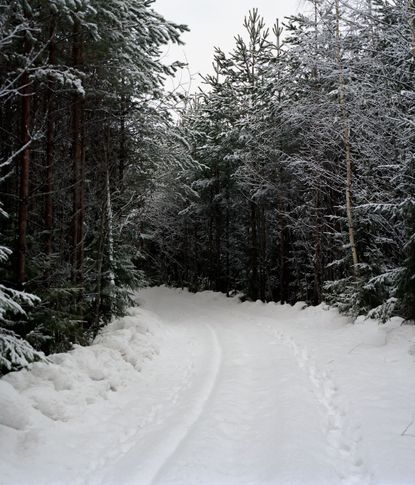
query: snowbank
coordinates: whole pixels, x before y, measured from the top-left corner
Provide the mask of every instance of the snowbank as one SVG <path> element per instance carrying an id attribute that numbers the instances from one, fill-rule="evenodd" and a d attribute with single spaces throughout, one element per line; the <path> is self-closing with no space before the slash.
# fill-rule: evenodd
<path id="1" fill-rule="evenodd" d="M 76 346 L 72 352 L 49 356 L 50 364 L 42 363 L 32 364 L 29 369 L 7 374 L 0 382 L 0 439 L 5 426 L 14 430 L 24 431 L 42 421 L 68 421 L 77 417 L 83 413 L 86 406 L 100 400 L 108 399 L 108 395 L 135 382 L 146 360 L 151 359 L 158 354 L 161 329 L 156 317 L 148 312 L 138 308 L 130 310 L 129 315 L 110 324 L 100 333 L 91 347 Z"/>

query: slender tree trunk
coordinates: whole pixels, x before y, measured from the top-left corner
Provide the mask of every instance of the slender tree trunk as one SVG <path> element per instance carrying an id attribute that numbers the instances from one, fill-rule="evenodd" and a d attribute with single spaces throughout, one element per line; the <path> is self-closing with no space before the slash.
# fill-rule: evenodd
<path id="1" fill-rule="evenodd" d="M 112 297 L 115 284 L 114 263 L 114 229 L 112 203 L 110 179 L 110 130 L 108 126 L 105 132 L 104 157 L 104 167 L 105 171 L 102 175 L 104 179 L 104 185 L 103 190 L 105 194 L 105 201 L 101 209 L 101 216 L 97 255 L 97 276 L 96 293 L 94 309 L 94 322 L 93 326 L 94 334 L 98 331 L 100 322 L 102 309 L 104 298 L 104 294 L 108 295 L 108 312 L 112 315 Z M 104 260 L 106 254 L 108 258 L 108 264 L 104 271 L 108 276 L 106 282 L 111 291 L 104 291 L 103 278 Z"/>
<path id="2" fill-rule="evenodd" d="M 209 287 L 213 289 L 213 284 L 215 280 L 215 268 L 214 251 L 213 220 L 213 215 L 210 211 L 208 219 L 208 256 L 209 260 L 208 263 Z M 213 196 L 211 193 L 211 201 L 213 200 Z"/>
<path id="3" fill-rule="evenodd" d="M 285 213 L 285 207 L 283 199 L 280 193 L 277 200 L 277 212 L 279 215 L 280 220 L 279 227 L 279 269 L 280 299 L 281 303 L 286 303 L 288 296 L 288 279 L 287 256 L 287 241 Z"/>
<path id="4" fill-rule="evenodd" d="M 215 187 L 214 208 L 215 238 L 214 242 L 215 260 L 215 267 L 214 271 L 215 277 L 215 291 L 223 291 L 223 280 L 222 257 L 221 239 L 222 233 L 222 217 L 221 208 L 217 200 L 218 196 L 221 192 L 220 169 L 218 164 L 216 164 L 215 169 Z"/>
<path id="5" fill-rule="evenodd" d="M 260 294 L 260 298 L 262 301 L 266 301 L 266 264 L 267 242 L 267 229 L 265 213 L 265 208 L 261 205 L 259 216 L 260 242 L 260 276 L 259 280 Z"/>
<path id="6" fill-rule="evenodd" d="M 223 279 L 222 262 L 221 245 L 222 225 L 220 208 L 217 205 L 215 208 L 215 243 L 214 241 L 215 249 L 215 291 L 223 291 L 222 283 Z"/>
<path id="7" fill-rule="evenodd" d="M 408 10 L 409 22 L 412 35 L 412 54 L 415 59 L 415 0 L 408 0 Z"/>
<path id="8" fill-rule="evenodd" d="M 229 185 L 227 182 L 226 195 L 226 220 L 225 222 L 226 228 L 225 227 L 226 235 L 225 233 L 226 240 L 226 295 L 229 296 L 230 288 L 230 230 L 230 202 Z"/>
<path id="9" fill-rule="evenodd" d="M 192 259 L 193 264 L 192 287 L 193 291 L 199 291 L 200 289 L 198 281 L 198 276 L 200 275 L 199 266 L 199 257 L 198 238 L 198 234 L 197 225 L 195 222 L 193 225 L 193 236 Z"/>
<path id="10" fill-rule="evenodd" d="M 321 223 L 321 216 L 320 212 L 321 208 L 321 191 L 320 184 L 319 182 L 315 190 L 315 238 L 314 267 L 313 303 L 316 305 L 321 303 L 322 297 L 323 266 L 322 262 Z"/>
<path id="11" fill-rule="evenodd" d="M 83 200 L 84 190 L 84 173 L 83 160 L 84 156 L 83 147 L 83 129 L 82 125 L 83 109 L 83 96 L 79 93 L 74 93 L 72 100 L 72 148 L 73 170 L 73 213 L 72 230 L 73 262 L 73 282 L 81 287 L 83 282 L 84 246 L 84 236 L 83 232 L 84 214 L 84 204 Z M 79 68 L 82 63 L 82 42 L 79 22 L 75 21 L 74 28 L 73 55 L 73 63 L 74 67 Z"/>
<path id="12" fill-rule="evenodd" d="M 55 127 L 54 108 L 54 81 L 52 76 L 48 76 L 47 101 L 47 125 L 46 148 L 46 184 L 45 207 L 46 251 L 47 256 L 51 256 L 53 249 L 53 188 L 54 184 L 53 177 L 54 151 L 54 131 Z M 56 63 L 56 19 L 53 14 L 50 27 L 49 54 L 49 63 L 51 67 Z"/>
<path id="13" fill-rule="evenodd" d="M 110 174 L 109 167 L 107 167 L 106 176 L 106 190 L 107 200 L 106 204 L 107 220 L 107 234 L 108 256 L 108 261 L 109 269 L 108 267 L 110 294 L 110 313 L 112 314 L 112 307 L 111 303 L 115 287 L 114 258 L 115 258 L 114 249 L 114 219 L 113 214 L 111 193 L 110 178 Z"/>
<path id="14" fill-rule="evenodd" d="M 106 211 L 103 203 L 103 207 L 101 207 L 101 215 L 100 228 L 98 248 L 97 261 L 97 265 L 96 269 L 97 273 L 96 284 L 96 292 L 94 309 L 94 313 L 93 332 L 97 333 L 99 328 L 100 322 L 101 309 L 102 301 L 102 274 L 104 254 L 105 225 L 106 215 Z"/>
<path id="15" fill-rule="evenodd" d="M 119 171 L 119 181 L 121 185 L 123 184 L 124 176 L 126 161 L 126 134 L 125 129 L 126 131 L 125 122 L 125 116 L 123 112 L 121 119 L 121 124 L 120 129 L 121 127 L 120 140 L 120 148 Z"/>
<path id="16" fill-rule="evenodd" d="M 27 147 L 22 151 L 20 171 L 19 202 L 18 229 L 18 248 L 17 271 L 17 279 L 19 284 L 22 285 L 27 281 L 26 268 L 27 244 L 28 210 L 29 194 L 30 161 L 31 155 L 29 144 L 31 137 L 30 133 L 31 115 L 31 83 L 27 68 L 23 73 L 21 84 L 22 106 L 22 145 Z M 30 53 L 30 42 L 25 38 L 24 45 L 24 51 L 28 56 Z"/>
<path id="17" fill-rule="evenodd" d="M 120 131 L 120 143 L 119 150 L 120 148 L 119 163 L 119 181 L 121 186 L 123 185 L 124 175 L 126 165 L 127 161 L 127 151 L 126 142 L 127 138 L 126 133 L 126 123 L 125 125 L 127 110 L 127 101 L 124 93 L 121 97 L 121 108 Z M 125 86 L 125 80 L 123 77 L 122 82 L 123 89 Z"/>
<path id="18" fill-rule="evenodd" d="M 352 195 L 353 185 L 353 162 L 351 149 L 350 132 L 350 122 L 346 104 L 345 93 L 344 67 L 342 58 L 341 45 L 340 18 L 340 11 L 339 0 L 335 0 L 336 18 L 336 55 L 339 72 L 339 105 L 341 113 L 343 128 L 343 139 L 345 151 L 346 171 L 346 208 L 348 224 L 349 243 L 351 248 L 353 267 L 353 272 L 356 278 L 358 275 L 358 268 L 359 260 L 357 251 L 353 212 L 353 199 Z"/>
<path id="19" fill-rule="evenodd" d="M 321 186 L 320 175 L 317 175 L 316 186 L 314 190 L 314 200 L 315 222 L 314 244 L 313 271 L 314 275 L 313 294 L 312 300 L 315 305 L 319 304 L 322 299 L 323 266 L 322 259 L 322 235 L 321 212 Z M 318 21 L 319 17 L 318 6 L 318 0 L 314 0 L 314 47 L 316 59 L 317 59 L 319 49 L 318 30 Z M 320 92 L 319 82 L 319 75 L 317 63 L 313 67 L 313 76 L 315 83 L 315 88 L 316 92 Z"/>
<path id="20" fill-rule="evenodd" d="M 184 233 L 183 256 L 183 268 L 181 272 L 182 278 L 182 282 L 181 286 L 183 290 L 186 284 L 187 286 L 188 284 L 189 279 L 188 277 L 190 264 L 189 263 L 189 255 L 190 257 L 189 250 L 190 250 L 189 243 L 189 237 L 188 224 L 187 219 L 185 219 L 184 228 Z"/>
<path id="21" fill-rule="evenodd" d="M 256 204 L 251 200 L 249 204 L 250 214 L 250 283 L 250 297 L 254 300 L 258 299 L 258 242 L 257 219 L 257 209 Z"/>

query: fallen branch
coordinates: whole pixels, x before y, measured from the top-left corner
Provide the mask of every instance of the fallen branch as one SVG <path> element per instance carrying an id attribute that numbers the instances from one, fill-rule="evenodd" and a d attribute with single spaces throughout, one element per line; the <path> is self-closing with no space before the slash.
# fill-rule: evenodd
<path id="1" fill-rule="evenodd" d="M 359 344 L 352 348 L 349 352 L 350 355 L 354 350 L 355 350 L 363 344 L 361 343 L 359 343 Z"/>
<path id="2" fill-rule="evenodd" d="M 401 436 L 406 436 L 415 437 L 415 435 L 406 432 L 412 427 L 412 426 L 414 423 L 415 416 L 413 412 L 412 417 L 412 418 L 410 422 L 406 427 L 401 434 Z"/>

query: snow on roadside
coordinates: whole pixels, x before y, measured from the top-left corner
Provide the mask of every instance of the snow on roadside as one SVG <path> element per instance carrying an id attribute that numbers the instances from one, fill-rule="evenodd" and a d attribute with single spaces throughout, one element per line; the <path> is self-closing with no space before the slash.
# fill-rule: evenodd
<path id="1" fill-rule="evenodd" d="M 159 338 L 160 328 L 159 324 L 153 315 L 138 308 L 131 309 L 129 315 L 110 324 L 100 333 L 91 346 L 87 347 L 76 346 L 71 352 L 49 356 L 50 363 L 35 363 L 27 370 L 10 373 L 0 380 L 0 425 L 21 431 L 39 420 L 67 421 L 76 417 L 83 413 L 84 406 L 101 399 L 106 399 L 108 394 L 126 386 L 134 380 L 147 359 L 152 359 L 159 351 L 157 342 Z"/>
<path id="2" fill-rule="evenodd" d="M 35 445 L 38 440 L 46 441 L 48 438 L 47 429 L 52 430 L 60 423 L 62 427 L 75 422 L 79 423 L 87 410 L 94 404 L 99 405 L 138 381 L 141 371 L 146 362 L 158 356 L 160 343 L 163 339 L 163 331 L 159 321 L 155 315 L 140 308 L 132 308 L 126 317 L 112 322 L 99 334 L 92 345 L 88 347 L 77 346 L 70 352 L 49 356 L 50 363 L 36 363 L 31 365 L 30 369 L 11 373 L 0 379 L 0 483 L 24 483 L 31 470 L 26 470 L 25 478 L 12 478 L 13 464 L 18 469 L 19 449 L 22 454 L 26 448 Z M 29 443 L 33 437 L 36 443 Z M 10 471 L 9 478 L 5 470 Z"/>
<path id="3" fill-rule="evenodd" d="M 299 366 L 308 376 L 313 392 L 327 415 L 327 435 L 332 449 L 343 455 L 350 453 L 354 456 L 356 470 L 363 466 L 362 457 L 375 485 L 413 485 L 415 481 L 415 326 L 403 324 L 403 319 L 395 317 L 384 324 L 360 316 L 355 322 L 323 304 L 317 307 L 307 307 L 300 302 L 295 305 L 267 304 L 258 303 L 256 308 L 248 303 L 245 310 L 252 314 L 261 314 L 267 317 L 269 331 L 292 350 Z"/>

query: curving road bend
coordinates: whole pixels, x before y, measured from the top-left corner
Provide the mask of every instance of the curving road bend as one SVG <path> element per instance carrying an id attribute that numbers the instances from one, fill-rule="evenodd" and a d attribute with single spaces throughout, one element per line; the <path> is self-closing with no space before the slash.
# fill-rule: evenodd
<path id="1" fill-rule="evenodd" d="M 325 385 L 324 376 L 315 375 L 313 380 L 308 368 L 304 370 L 299 353 L 283 335 L 273 332 L 265 316 L 259 318 L 243 305 L 238 305 L 215 294 L 191 295 L 161 288 L 156 290 L 144 290 L 139 296 L 142 305 L 153 312 L 168 325 L 172 337 L 170 348 L 167 340 L 163 356 L 167 359 L 155 373 L 154 389 L 165 389 L 165 393 L 156 394 L 160 411 L 141 426 L 123 454 L 96 473 L 90 483 L 156 484 L 199 485 L 286 484 L 331 485 L 343 483 L 370 483 L 361 468 L 361 463 L 353 454 L 353 438 L 343 437 L 341 424 L 338 424 L 336 437 L 327 427 L 328 415 L 337 409 L 322 399 L 318 392 L 318 383 Z M 179 361 L 186 363 L 180 372 L 174 369 Z M 175 389 L 173 397 L 168 390 Z"/>

